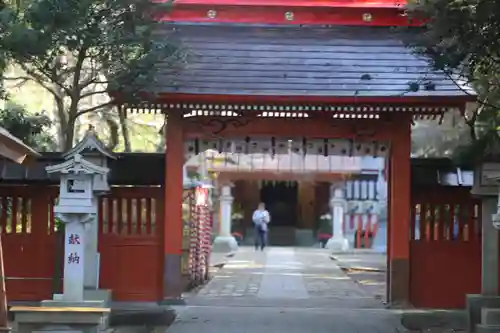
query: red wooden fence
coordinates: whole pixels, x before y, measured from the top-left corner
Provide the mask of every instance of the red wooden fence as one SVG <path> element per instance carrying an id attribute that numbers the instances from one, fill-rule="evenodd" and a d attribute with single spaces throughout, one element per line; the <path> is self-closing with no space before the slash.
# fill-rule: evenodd
<path id="1" fill-rule="evenodd" d="M 428 308 L 463 308 L 465 304 L 465 295 L 471 293 L 478 293 L 480 289 L 481 265 L 481 202 L 470 195 L 470 188 L 450 187 L 437 187 L 432 189 L 412 190 L 412 203 L 410 239 L 410 268 L 411 284 L 410 295 L 412 304 L 417 307 Z"/>
<path id="2" fill-rule="evenodd" d="M 161 299 L 163 254 L 161 246 L 161 236 L 158 231 L 163 218 L 162 212 L 163 204 L 163 192 L 161 187 L 122 187 L 113 189 L 110 194 L 101 198 L 99 209 L 99 251 L 101 255 L 100 270 L 100 284 L 101 288 L 113 290 L 113 300 L 126 301 L 157 301 Z"/>
<path id="3" fill-rule="evenodd" d="M 20 186 L 0 187 L 0 223 L 4 253 L 4 259 L 8 300 L 38 300 L 51 298 L 52 290 L 52 279 L 54 271 L 55 241 L 55 233 L 54 224 L 51 220 L 52 203 L 56 193 L 49 188 L 42 188 Z"/>
<path id="4" fill-rule="evenodd" d="M 110 194 L 101 198 L 99 205 L 99 249 L 101 256 L 100 287 L 113 290 L 113 300 L 157 301 L 161 298 L 162 255 L 161 240 L 158 227 L 162 221 L 163 193 L 161 187 L 114 187 Z M 0 186 L 0 224 L 4 253 L 7 295 L 9 301 L 29 300 L 38 301 L 52 298 L 56 255 L 56 226 L 53 212 L 54 200 L 58 194 L 58 187 Z"/>

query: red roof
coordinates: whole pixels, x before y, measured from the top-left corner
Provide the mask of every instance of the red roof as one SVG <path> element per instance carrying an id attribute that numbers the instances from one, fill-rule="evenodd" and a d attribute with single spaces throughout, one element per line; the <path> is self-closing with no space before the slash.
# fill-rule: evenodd
<path id="1" fill-rule="evenodd" d="M 347 8 L 402 8 L 406 5 L 406 1 L 394 0 L 293 0 L 289 1 L 279 0 L 175 0 L 174 5 L 191 5 L 234 6 L 262 6 L 267 7 L 271 6 L 288 7 L 304 7 Z"/>

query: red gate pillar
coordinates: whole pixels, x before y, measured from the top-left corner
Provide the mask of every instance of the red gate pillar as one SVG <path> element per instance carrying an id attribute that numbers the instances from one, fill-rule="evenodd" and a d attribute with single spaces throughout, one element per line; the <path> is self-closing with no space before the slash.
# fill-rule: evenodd
<path id="1" fill-rule="evenodd" d="M 389 302 L 394 305 L 398 304 L 404 305 L 409 303 L 410 278 L 410 242 L 409 238 L 410 232 L 411 184 L 411 115 L 397 115 L 395 123 L 399 124 L 395 129 L 394 136 L 392 141 L 389 168 L 390 173 L 389 192 L 389 219 L 388 238 L 389 242 L 388 247 L 388 297 Z"/>
<path id="2" fill-rule="evenodd" d="M 183 290 L 181 266 L 182 246 L 182 205 L 183 183 L 184 145 L 184 136 L 182 122 L 182 112 L 175 110 L 168 112 L 166 123 L 166 148 L 164 202 L 164 223 L 162 231 L 164 257 L 163 288 L 163 298 L 166 303 L 176 303 L 181 302 L 181 294 Z"/>

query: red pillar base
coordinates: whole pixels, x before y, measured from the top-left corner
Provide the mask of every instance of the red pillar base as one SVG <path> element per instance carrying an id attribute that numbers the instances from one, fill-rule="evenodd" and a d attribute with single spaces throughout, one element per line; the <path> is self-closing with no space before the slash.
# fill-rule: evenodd
<path id="1" fill-rule="evenodd" d="M 182 292 L 184 291 L 184 285 L 181 272 L 181 255 L 173 254 L 165 254 L 164 271 L 164 278 L 163 285 L 164 295 L 163 299 L 161 303 L 167 305 L 184 305 L 185 302 L 182 296 Z"/>

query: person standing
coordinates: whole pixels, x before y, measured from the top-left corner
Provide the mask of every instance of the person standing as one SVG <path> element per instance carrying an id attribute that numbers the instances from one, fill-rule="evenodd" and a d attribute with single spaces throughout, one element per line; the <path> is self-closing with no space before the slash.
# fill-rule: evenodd
<path id="1" fill-rule="evenodd" d="M 267 244 L 268 225 L 270 222 L 270 216 L 269 212 L 265 208 L 265 204 L 261 202 L 258 207 L 254 212 L 252 218 L 254 224 L 255 236 L 255 249 L 258 250 L 260 246 L 262 252 Z"/>

